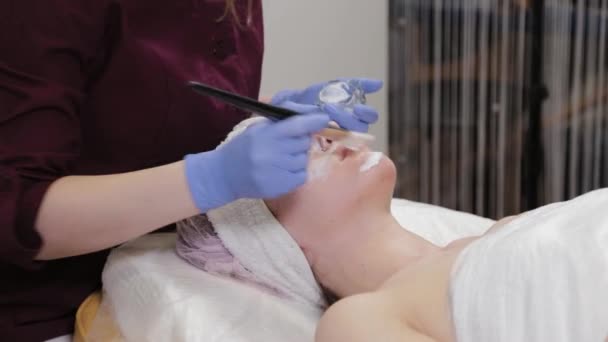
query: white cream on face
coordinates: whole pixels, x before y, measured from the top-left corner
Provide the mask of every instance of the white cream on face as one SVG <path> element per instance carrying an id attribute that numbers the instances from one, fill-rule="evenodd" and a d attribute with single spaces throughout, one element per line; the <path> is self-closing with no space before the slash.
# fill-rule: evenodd
<path id="1" fill-rule="evenodd" d="M 337 148 L 337 144 L 332 144 L 327 151 L 323 149 L 327 146 L 322 146 L 322 142 L 320 137 L 318 140 L 314 140 L 311 148 L 311 153 L 320 154 L 321 156 L 313 160 L 310 165 L 308 171 L 309 180 L 313 180 L 321 178 L 325 178 L 328 176 L 331 166 L 331 160 L 334 152 Z"/>
<path id="2" fill-rule="evenodd" d="M 361 165 L 360 170 L 359 168 L 360 173 L 366 172 L 378 165 L 384 155 L 380 152 L 371 152 L 367 157 L 367 158 L 363 164 Z"/>
<path id="3" fill-rule="evenodd" d="M 313 180 L 321 178 L 325 178 L 328 176 L 330 169 L 331 155 L 325 155 L 313 161 L 309 167 L 308 173 L 309 177 L 309 180 Z"/>

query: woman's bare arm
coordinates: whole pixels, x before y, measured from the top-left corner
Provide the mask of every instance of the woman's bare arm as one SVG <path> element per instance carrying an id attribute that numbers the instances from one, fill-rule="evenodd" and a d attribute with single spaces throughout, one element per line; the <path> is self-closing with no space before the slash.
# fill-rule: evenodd
<path id="1" fill-rule="evenodd" d="M 40 260 L 56 259 L 98 251 L 111 247 L 198 213 L 187 186 L 183 161 L 172 164 L 130 173 L 102 176 L 71 176 L 59 179 L 51 185 L 41 204 L 36 221 L 36 226 L 43 239 L 43 246 L 36 258 Z"/>

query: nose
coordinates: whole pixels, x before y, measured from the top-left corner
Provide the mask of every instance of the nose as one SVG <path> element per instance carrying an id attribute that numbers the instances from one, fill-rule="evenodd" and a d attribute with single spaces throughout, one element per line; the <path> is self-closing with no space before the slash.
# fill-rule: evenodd
<path id="1" fill-rule="evenodd" d="M 351 149 L 345 147 L 345 146 L 338 144 L 335 149 L 334 154 L 338 156 L 340 160 L 343 160 L 352 156 L 358 153 L 358 152 Z"/>

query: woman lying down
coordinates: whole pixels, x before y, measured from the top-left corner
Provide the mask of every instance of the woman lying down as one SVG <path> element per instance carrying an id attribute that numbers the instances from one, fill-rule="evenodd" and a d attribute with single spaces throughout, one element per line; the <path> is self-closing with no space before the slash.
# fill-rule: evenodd
<path id="1" fill-rule="evenodd" d="M 608 333 L 608 190 L 598 190 L 568 202 L 550 205 L 497 223 L 482 236 L 457 240 L 444 247 L 439 247 L 404 229 L 391 214 L 390 205 L 395 179 L 395 167 L 387 157 L 364 150 L 355 153 L 319 138 L 313 149 L 310 168 L 311 180 L 299 190 L 275 200 L 263 201 L 241 200 L 203 216 L 180 223 L 178 230 L 177 254 L 201 274 L 219 275 L 234 282 L 244 283 L 259 295 L 249 296 L 227 290 L 228 282 L 196 282 L 192 276 L 161 271 L 182 267 L 166 253 L 147 260 L 148 265 L 159 265 L 158 272 L 139 261 L 155 244 L 151 242 L 133 253 L 113 253 L 104 272 L 104 287 L 125 340 L 143 341 L 153 329 L 156 339 L 224 341 L 313 340 L 305 334 L 318 323 L 314 339 L 321 341 L 605 341 Z M 156 275 L 200 295 L 211 294 L 204 301 L 196 302 L 191 294 L 183 295 L 170 285 L 142 291 Z M 222 295 L 232 298 L 231 304 L 203 318 L 195 312 L 231 301 Z M 288 301 L 291 311 L 281 304 L 261 300 L 265 295 Z M 167 315 L 168 307 L 182 304 L 178 321 L 175 312 Z M 327 309 L 327 294 L 341 298 Z M 148 304 L 150 294 L 164 299 Z M 135 313 L 131 308 L 145 308 L 146 312 Z M 282 320 L 299 323 L 284 326 Z M 198 330 L 209 321 L 217 322 Z"/>

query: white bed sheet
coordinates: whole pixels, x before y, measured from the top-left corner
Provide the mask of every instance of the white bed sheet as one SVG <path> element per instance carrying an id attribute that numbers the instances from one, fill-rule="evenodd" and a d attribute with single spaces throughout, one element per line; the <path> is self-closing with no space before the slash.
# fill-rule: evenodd
<path id="1" fill-rule="evenodd" d="M 105 299 L 109 304 L 120 306 L 114 318 L 123 333 L 126 341 L 212 341 L 265 341 L 312 341 L 316 324 L 322 313 L 275 296 L 261 289 L 232 280 L 207 274 L 183 261 L 174 253 L 175 234 L 156 234 L 143 237 L 115 249 L 110 255 L 103 274 Z M 392 212 L 399 222 L 407 229 L 440 246 L 462 237 L 482 234 L 494 221 L 463 213 L 425 204 L 397 199 L 392 202 Z"/>

